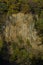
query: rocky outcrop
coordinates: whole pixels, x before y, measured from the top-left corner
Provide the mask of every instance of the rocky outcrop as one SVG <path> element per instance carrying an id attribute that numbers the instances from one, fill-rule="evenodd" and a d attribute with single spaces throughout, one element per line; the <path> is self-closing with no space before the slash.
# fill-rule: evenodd
<path id="1" fill-rule="evenodd" d="M 30 14 L 16 13 L 18 14 L 12 14 L 12 15 L 8 17 L 10 18 L 6 20 L 6 27 L 4 32 L 5 36 L 5 39 L 8 43 L 8 41 L 13 42 L 18 42 L 19 44 L 17 45 L 22 45 L 27 46 L 28 49 L 27 39 L 29 42 L 29 43 L 32 47 L 34 49 L 41 51 L 43 50 L 43 46 L 41 45 L 42 46 L 38 46 L 38 44 L 41 44 L 41 39 L 37 34 L 37 32 L 35 28 L 34 27 L 35 21 L 33 20 L 33 16 L 30 12 Z M 23 44 L 20 44 L 20 40 L 22 43 Z"/>

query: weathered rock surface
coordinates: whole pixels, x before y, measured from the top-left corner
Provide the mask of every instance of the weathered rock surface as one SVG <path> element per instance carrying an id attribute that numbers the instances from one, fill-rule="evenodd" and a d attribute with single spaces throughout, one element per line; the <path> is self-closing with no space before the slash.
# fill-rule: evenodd
<path id="1" fill-rule="evenodd" d="M 41 51 L 43 51 L 43 46 L 42 45 L 40 46 L 37 45 L 41 43 L 41 37 L 40 39 L 38 35 L 37 37 L 37 32 L 35 28 L 34 30 L 34 26 L 35 22 L 34 22 L 32 14 L 27 14 L 20 13 L 16 14 L 11 14 L 13 15 L 9 16 L 9 20 L 6 20 L 6 27 L 4 32 L 6 41 L 8 41 L 6 42 L 10 41 L 14 42 L 12 41 L 17 42 L 19 43 L 18 39 L 19 38 L 21 38 L 24 42 L 21 43 L 25 46 L 27 46 L 28 49 L 28 43 L 27 45 L 26 41 L 29 40 L 30 44 L 34 50 L 35 49 Z M 21 44 L 19 44 L 19 45 L 20 45 Z"/>

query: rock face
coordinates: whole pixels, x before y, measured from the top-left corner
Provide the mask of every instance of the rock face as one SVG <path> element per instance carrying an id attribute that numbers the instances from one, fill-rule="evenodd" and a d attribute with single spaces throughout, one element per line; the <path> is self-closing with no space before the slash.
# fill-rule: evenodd
<path id="1" fill-rule="evenodd" d="M 22 43 L 23 45 L 27 45 L 28 46 L 26 42 L 28 39 L 30 43 L 30 44 L 32 47 L 34 49 L 41 50 L 39 51 L 43 50 L 43 48 L 42 50 L 43 46 L 39 46 L 37 45 L 41 43 L 40 39 L 41 40 L 39 37 L 38 35 L 37 37 L 37 32 L 35 28 L 34 30 L 34 25 L 35 23 L 33 19 L 33 17 L 31 13 L 29 14 L 17 13 L 19 14 L 11 14 L 13 15 L 9 16 L 9 20 L 6 20 L 6 27 L 4 32 L 6 41 L 9 42 L 7 41 L 18 42 L 19 43 L 18 39 L 22 39 L 23 42 Z"/>

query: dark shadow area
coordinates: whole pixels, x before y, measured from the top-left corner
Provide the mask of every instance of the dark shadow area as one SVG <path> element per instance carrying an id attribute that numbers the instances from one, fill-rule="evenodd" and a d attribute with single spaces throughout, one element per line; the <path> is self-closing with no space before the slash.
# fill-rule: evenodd
<path id="1" fill-rule="evenodd" d="M 4 40 L 3 46 L 0 52 L 0 65 L 19 65 L 14 61 L 13 63 L 9 62 L 10 55 L 9 52 L 8 46 L 9 44 L 5 41 Z"/>
<path id="2" fill-rule="evenodd" d="M 1 57 L 0 60 L 0 65 L 18 65 L 16 62 L 12 63 L 8 62 L 10 61 L 3 60 Z"/>
<path id="3" fill-rule="evenodd" d="M 30 65 L 43 65 L 43 60 L 40 58 L 37 59 L 33 58 L 32 60 L 32 64 Z"/>

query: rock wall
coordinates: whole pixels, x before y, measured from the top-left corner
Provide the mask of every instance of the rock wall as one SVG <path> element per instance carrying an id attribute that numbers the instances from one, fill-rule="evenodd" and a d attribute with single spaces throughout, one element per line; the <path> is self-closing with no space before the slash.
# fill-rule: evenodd
<path id="1" fill-rule="evenodd" d="M 23 43 L 22 41 L 22 45 L 26 46 L 26 44 L 28 49 L 27 40 L 31 43 L 30 44 L 32 47 L 33 48 L 41 51 L 42 49 L 43 51 L 42 47 L 43 49 L 43 46 L 39 46 L 37 45 L 41 43 L 40 39 L 41 40 L 42 39 L 38 37 L 40 36 L 37 36 L 37 32 L 35 28 L 34 27 L 35 21 L 33 19 L 33 15 L 31 13 L 29 14 L 17 13 L 19 14 L 12 14 L 12 15 L 8 17 L 10 18 L 6 20 L 6 27 L 4 32 L 6 41 L 8 42 L 9 41 L 16 42 L 20 43 L 19 42 L 18 39 L 22 39 Z M 21 44 L 19 44 L 19 45 L 20 45 Z"/>

